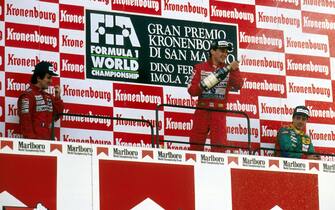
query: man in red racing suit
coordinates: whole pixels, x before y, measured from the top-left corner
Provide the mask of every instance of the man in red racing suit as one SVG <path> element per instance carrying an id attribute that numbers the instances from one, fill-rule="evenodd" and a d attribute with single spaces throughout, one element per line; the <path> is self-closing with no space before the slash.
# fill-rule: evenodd
<path id="1" fill-rule="evenodd" d="M 209 90 L 205 91 L 200 84 L 201 81 L 217 69 L 225 66 L 225 60 L 228 54 L 228 50 L 232 50 L 231 45 L 227 45 L 225 42 L 220 45 L 220 41 L 212 43 L 210 51 L 210 56 L 208 61 L 195 65 L 193 77 L 188 87 L 188 91 L 191 96 L 198 96 L 198 100 L 197 107 L 202 108 L 225 109 L 228 92 L 232 89 L 238 90 L 243 86 L 243 81 L 240 76 L 238 61 L 233 61 L 230 65 L 231 69 L 225 79 Z M 211 144 L 226 145 L 226 136 L 224 135 L 226 132 L 226 120 L 225 113 L 205 110 L 196 109 L 193 118 L 193 127 L 190 136 L 190 150 L 203 151 L 205 141 L 209 132 Z M 219 152 L 226 151 L 222 148 L 218 147 L 212 147 L 210 151 Z"/>
<path id="2" fill-rule="evenodd" d="M 20 119 L 20 123 L 21 133 L 24 138 L 37 139 L 51 139 L 51 128 L 52 118 L 58 114 L 63 112 L 63 102 L 60 98 L 60 91 L 59 86 L 55 86 L 55 96 L 52 95 L 44 91 L 50 86 L 52 81 L 51 77 L 56 75 L 53 70 L 52 64 L 48 62 L 42 61 L 35 66 L 35 69 L 31 79 L 30 87 L 26 90 L 19 96 L 18 103 L 18 114 Z"/>

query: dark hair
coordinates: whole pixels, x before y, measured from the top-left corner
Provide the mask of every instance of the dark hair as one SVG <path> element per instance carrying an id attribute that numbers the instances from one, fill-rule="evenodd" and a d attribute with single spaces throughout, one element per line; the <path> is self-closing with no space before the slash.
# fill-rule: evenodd
<path id="1" fill-rule="evenodd" d="M 47 73 L 48 72 L 34 72 L 31 78 L 31 83 L 33 84 L 37 84 L 37 80 L 39 77 L 42 81 L 44 79 Z"/>
<path id="2" fill-rule="evenodd" d="M 45 78 L 46 74 L 50 74 L 52 76 L 57 76 L 57 75 L 53 70 L 53 66 L 50 62 L 44 61 L 42 61 L 37 64 L 36 65 L 34 70 L 32 71 L 34 72 L 31 78 L 31 83 L 33 84 L 37 84 L 38 81 L 37 80 L 39 77 L 42 81 Z"/>
<path id="3" fill-rule="evenodd" d="M 232 52 L 234 48 L 233 49 L 233 44 L 230 42 L 228 42 L 224 40 L 216 40 L 212 41 L 210 45 L 210 49 L 208 53 L 209 54 L 209 58 L 213 57 L 212 56 L 211 50 L 215 50 L 214 51 L 218 49 L 226 49 L 228 53 Z"/>

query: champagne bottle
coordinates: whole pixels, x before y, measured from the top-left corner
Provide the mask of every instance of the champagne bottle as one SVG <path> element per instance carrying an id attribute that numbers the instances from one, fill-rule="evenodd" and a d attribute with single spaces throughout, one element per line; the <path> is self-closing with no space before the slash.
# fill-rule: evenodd
<path id="1" fill-rule="evenodd" d="M 211 73 L 200 82 L 201 87 L 205 90 L 207 91 L 214 87 L 219 83 L 226 78 L 228 74 L 231 69 L 231 66 L 229 65 L 226 67 L 224 67 L 216 69 L 216 71 Z"/>

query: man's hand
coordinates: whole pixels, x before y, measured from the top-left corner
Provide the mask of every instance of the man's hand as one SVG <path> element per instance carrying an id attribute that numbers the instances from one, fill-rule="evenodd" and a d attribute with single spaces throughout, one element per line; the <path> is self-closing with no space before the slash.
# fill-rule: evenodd
<path id="1" fill-rule="evenodd" d="M 314 160 L 320 160 L 321 159 L 319 155 L 313 155 L 315 154 L 311 155 L 307 155 L 307 159 Z"/>
<path id="2" fill-rule="evenodd" d="M 238 61 L 234 61 L 228 65 L 232 66 L 231 67 L 231 70 L 237 70 L 239 67 L 239 62 Z"/>
<path id="3" fill-rule="evenodd" d="M 59 85 L 57 85 L 53 88 L 55 88 L 55 97 L 60 98 L 60 89 Z"/>

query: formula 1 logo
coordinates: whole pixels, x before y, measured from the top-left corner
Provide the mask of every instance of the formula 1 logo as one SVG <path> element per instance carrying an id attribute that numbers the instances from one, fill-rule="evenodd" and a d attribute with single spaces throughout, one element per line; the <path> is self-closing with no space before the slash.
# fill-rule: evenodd
<path id="1" fill-rule="evenodd" d="M 141 45 L 135 30 L 135 28 L 139 25 L 133 24 L 133 17 L 125 15 L 121 15 L 114 13 L 110 13 L 94 11 L 87 11 L 86 14 L 86 33 L 87 31 L 86 38 L 87 42 L 86 49 L 86 55 L 87 77 L 89 78 L 108 79 L 125 81 L 130 81 L 137 80 L 139 77 L 140 66 L 139 62 Z"/>
<path id="2" fill-rule="evenodd" d="M 114 45 L 123 46 L 126 38 L 130 41 L 132 47 L 140 47 L 140 43 L 136 34 L 136 32 L 130 17 L 120 16 L 116 15 L 100 14 L 92 13 L 90 17 L 91 29 L 91 43 L 101 43 L 109 45 Z"/>

